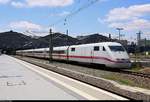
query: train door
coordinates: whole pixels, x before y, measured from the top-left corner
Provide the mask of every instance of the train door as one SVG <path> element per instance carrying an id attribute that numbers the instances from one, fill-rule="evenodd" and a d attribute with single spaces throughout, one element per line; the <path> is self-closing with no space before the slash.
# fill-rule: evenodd
<path id="1" fill-rule="evenodd" d="M 45 48 L 43 52 L 44 58 L 46 58 L 46 50 Z"/>
<path id="2" fill-rule="evenodd" d="M 92 63 L 93 61 L 92 56 L 93 58 L 93 51 L 92 47 L 87 46 L 83 46 L 85 47 L 82 47 L 82 50 L 83 62 Z"/>
<path id="3" fill-rule="evenodd" d="M 66 51 L 67 59 L 67 63 L 69 60 L 69 47 L 71 46 L 68 46 Z"/>
<path id="4" fill-rule="evenodd" d="M 93 50 L 92 53 L 93 51 L 92 56 L 93 54 L 92 59 L 93 64 L 94 63 L 98 63 L 99 61 L 98 56 L 99 58 L 101 47 L 99 46 L 94 46 L 92 50 Z"/>
<path id="5" fill-rule="evenodd" d="M 94 58 L 93 60 L 94 54 L 94 52 L 93 47 L 90 47 L 90 56 L 91 54 L 90 62 L 93 63 L 94 63 Z"/>

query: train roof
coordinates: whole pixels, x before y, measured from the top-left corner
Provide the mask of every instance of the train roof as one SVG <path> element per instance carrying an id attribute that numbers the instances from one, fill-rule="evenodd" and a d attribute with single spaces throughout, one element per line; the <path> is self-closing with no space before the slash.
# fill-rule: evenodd
<path id="1" fill-rule="evenodd" d="M 79 47 L 83 46 L 81 47 L 94 46 L 96 45 L 99 46 L 97 45 L 102 46 L 110 45 L 108 46 L 115 45 L 122 45 L 120 43 L 116 42 L 101 42 L 99 43 L 95 43 L 87 44 L 75 45 L 70 46 L 73 47 Z"/>
<path id="2" fill-rule="evenodd" d="M 34 51 L 41 51 L 49 49 L 47 48 L 40 48 L 38 49 L 33 49 L 23 50 L 19 50 L 16 52 L 27 51 L 27 52 Z"/>
<path id="3" fill-rule="evenodd" d="M 97 45 L 102 46 L 110 45 L 108 46 L 115 45 L 122 45 L 120 43 L 116 42 L 102 42 L 98 43 L 94 43 L 88 44 L 74 45 L 71 45 L 71 47 L 82 47 L 80 46 L 84 47 L 91 46 L 97 46 L 95 45 L 99 46 Z M 49 48 L 41 48 L 37 49 L 33 49 L 25 50 L 20 50 L 16 52 L 27 51 L 27 52 L 34 51 L 41 51 L 46 50 L 44 51 L 49 51 Z M 58 47 L 55 47 L 52 49 L 57 50 L 65 50 L 70 46 L 62 46 Z"/>

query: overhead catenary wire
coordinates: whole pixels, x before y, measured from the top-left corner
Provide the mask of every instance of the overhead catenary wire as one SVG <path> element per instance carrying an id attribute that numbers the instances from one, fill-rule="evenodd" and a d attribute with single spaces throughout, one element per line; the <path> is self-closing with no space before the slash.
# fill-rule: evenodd
<path id="1" fill-rule="evenodd" d="M 87 3 L 76 10 L 75 9 L 77 8 L 75 7 L 71 9 L 71 13 L 64 17 L 58 20 L 52 24 L 51 23 L 49 27 L 53 27 L 58 24 L 65 21 L 66 24 L 67 19 L 70 18 L 83 10 L 91 6 L 99 1 L 100 0 L 88 0 L 89 3 Z M 35 35 L 35 33 L 44 33 L 48 34 L 50 32 L 42 32 L 32 31 L 28 32 L 30 31 L 26 31 L 26 33 L 30 33 L 30 34 Z M 80 4 L 81 4 L 81 0 L 78 0 L 77 3 Z M 74 10 L 75 10 L 76 11 L 74 11 Z M 31 33 L 31 32 L 32 32 L 33 33 Z"/>
<path id="2" fill-rule="evenodd" d="M 69 15 L 65 16 L 65 17 L 58 20 L 49 26 L 52 27 L 60 23 L 61 22 L 62 22 L 67 19 L 70 18 L 83 10 L 91 6 L 99 1 L 100 0 L 90 0 L 92 1 L 88 0 L 89 1 L 91 2 L 84 5 L 75 11 L 70 13 Z"/>
<path id="3" fill-rule="evenodd" d="M 76 9 L 76 7 L 72 8 L 71 13 L 68 15 L 60 19 L 49 26 L 52 27 L 62 22 L 64 22 L 65 21 L 65 24 L 68 18 L 70 18 L 77 14 L 78 13 L 87 8 L 98 2 L 99 0 L 88 0 L 89 3 L 87 3 L 76 10 L 75 10 Z M 29 33 L 29 34 L 36 35 L 37 33 L 45 33 L 48 34 L 49 32 L 26 31 L 26 33 Z M 78 0 L 77 3 L 81 4 L 81 0 Z M 58 36 L 57 36 L 56 39 Z M 75 10 L 75 11 L 74 10 Z"/>
<path id="4" fill-rule="evenodd" d="M 35 35 L 35 33 L 49 33 L 47 32 L 42 32 L 30 31 L 25 31 L 30 34 Z M 56 36 L 53 38 L 53 40 L 58 38 L 65 35 L 62 35 L 64 34 Z M 44 40 L 43 39 L 43 41 L 44 41 Z"/>

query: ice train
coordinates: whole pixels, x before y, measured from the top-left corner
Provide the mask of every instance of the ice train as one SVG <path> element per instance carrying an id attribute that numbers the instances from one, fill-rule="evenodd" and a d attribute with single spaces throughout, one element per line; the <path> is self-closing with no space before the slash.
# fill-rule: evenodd
<path id="1" fill-rule="evenodd" d="M 116 68 L 130 68 L 131 66 L 131 62 L 128 54 L 124 47 L 119 43 L 115 42 L 102 42 L 100 43 L 85 44 L 79 45 L 73 45 L 69 46 L 55 47 L 54 46 L 52 55 L 53 59 L 57 60 L 61 60 L 74 61 L 79 62 L 90 63 L 104 65 L 107 67 Z M 49 48 L 39 48 L 41 49 L 37 49 L 21 50 L 17 51 L 16 54 L 26 56 L 36 57 L 45 58 L 49 58 Z"/>

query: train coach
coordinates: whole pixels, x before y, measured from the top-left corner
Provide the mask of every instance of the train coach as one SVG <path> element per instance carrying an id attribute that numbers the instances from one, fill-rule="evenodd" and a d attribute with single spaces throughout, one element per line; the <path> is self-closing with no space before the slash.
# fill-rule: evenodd
<path id="1" fill-rule="evenodd" d="M 120 68 L 130 68 L 131 66 L 131 62 L 129 57 L 125 49 L 120 43 L 114 42 L 103 42 L 99 43 L 86 44 L 78 45 L 66 46 L 58 47 L 54 47 L 53 50 L 53 55 L 52 53 L 53 59 L 58 60 L 63 60 L 72 61 L 88 63 L 99 64 L 107 66 L 105 67 Z M 29 56 L 34 57 L 45 58 L 49 58 L 49 48 L 43 48 L 39 49 L 34 49 L 18 51 L 16 53 L 19 55 Z"/>

